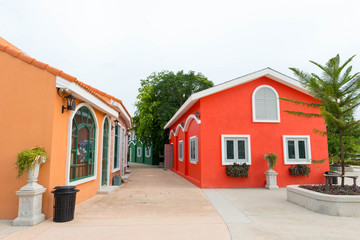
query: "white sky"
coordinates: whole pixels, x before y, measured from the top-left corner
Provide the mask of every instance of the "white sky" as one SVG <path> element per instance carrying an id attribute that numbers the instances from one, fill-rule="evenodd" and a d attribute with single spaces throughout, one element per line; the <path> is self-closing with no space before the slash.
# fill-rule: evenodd
<path id="1" fill-rule="evenodd" d="M 349 1 L 311 0 L 293 1 L 285 0 L 209 1 L 185 0 L 179 1 L 163 0 L 100 1 L 82 0 L 0 0 L 0 36 L 17 46 L 32 57 L 56 67 L 90 85 L 121 99 L 132 115 L 135 110 L 134 105 L 140 84 L 140 79 L 144 79 L 152 73 L 164 70 L 170 70 L 175 72 L 180 70 L 201 72 L 216 84 L 268 67 L 293 77 L 289 67 L 296 67 L 309 72 L 320 72 L 308 60 L 324 63 L 338 53 L 344 60 L 360 52 L 360 1 Z M 360 55 L 352 63 L 355 71 L 360 71 Z"/>

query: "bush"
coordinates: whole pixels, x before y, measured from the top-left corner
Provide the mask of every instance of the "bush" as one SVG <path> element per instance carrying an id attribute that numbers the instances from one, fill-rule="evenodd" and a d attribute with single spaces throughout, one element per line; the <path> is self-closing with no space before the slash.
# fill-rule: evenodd
<path id="1" fill-rule="evenodd" d="M 345 160 L 344 163 L 345 161 L 345 165 L 360 165 L 360 160 Z"/>
<path id="2" fill-rule="evenodd" d="M 249 166 L 244 163 L 242 164 L 234 163 L 231 165 L 227 165 L 225 169 L 226 170 L 226 174 L 231 177 L 240 177 L 244 176 L 244 177 L 248 178 L 248 174 Z"/>
<path id="3" fill-rule="evenodd" d="M 295 176 L 308 176 L 310 172 L 310 167 L 304 164 L 297 164 L 299 165 L 289 167 L 289 171 L 290 175 Z"/>

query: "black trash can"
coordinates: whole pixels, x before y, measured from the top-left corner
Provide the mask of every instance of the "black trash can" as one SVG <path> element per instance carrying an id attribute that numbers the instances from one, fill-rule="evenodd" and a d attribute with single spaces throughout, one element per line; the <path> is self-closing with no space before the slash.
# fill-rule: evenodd
<path id="1" fill-rule="evenodd" d="M 76 194 L 79 190 L 74 186 L 56 186 L 58 187 L 54 187 L 55 191 L 53 191 L 55 200 L 53 221 L 56 222 L 65 222 L 73 220 L 75 207 Z"/>
<path id="2" fill-rule="evenodd" d="M 332 176 L 332 184 L 338 184 L 338 177 L 334 176 L 333 178 Z M 338 173 L 337 172 L 327 171 L 326 170 L 325 174 L 330 175 L 338 175 Z"/>

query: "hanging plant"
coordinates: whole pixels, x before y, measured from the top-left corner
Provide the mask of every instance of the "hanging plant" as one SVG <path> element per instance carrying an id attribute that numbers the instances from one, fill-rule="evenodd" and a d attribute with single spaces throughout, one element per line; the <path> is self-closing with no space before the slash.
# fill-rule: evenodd
<path id="1" fill-rule="evenodd" d="M 47 154 L 44 149 L 40 147 L 36 147 L 32 149 L 27 149 L 22 151 L 18 154 L 16 163 L 18 172 L 18 177 L 21 177 L 25 171 L 29 168 L 29 169 L 33 169 L 34 168 L 36 163 L 41 164 L 46 162 L 47 158 Z"/>
<path id="2" fill-rule="evenodd" d="M 289 171 L 290 175 L 295 176 L 308 176 L 310 172 L 310 167 L 304 164 L 298 164 L 298 165 L 290 167 L 289 166 Z"/>
<path id="3" fill-rule="evenodd" d="M 245 163 L 242 164 L 234 163 L 231 165 L 227 165 L 225 169 L 227 175 L 231 177 L 244 177 L 248 178 L 248 174 L 249 166 Z"/>

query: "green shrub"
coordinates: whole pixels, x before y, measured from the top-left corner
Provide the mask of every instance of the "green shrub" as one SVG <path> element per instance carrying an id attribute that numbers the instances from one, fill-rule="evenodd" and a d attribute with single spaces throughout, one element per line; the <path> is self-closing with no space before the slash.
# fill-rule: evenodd
<path id="1" fill-rule="evenodd" d="M 295 176 L 308 176 L 310 172 L 310 167 L 304 164 L 297 164 L 299 165 L 289 167 L 289 171 L 290 175 Z"/>
<path id="2" fill-rule="evenodd" d="M 249 166 L 244 163 L 242 164 L 234 163 L 231 165 L 227 165 L 225 169 L 226 170 L 226 174 L 231 177 L 240 177 L 244 176 L 244 177 L 248 178 L 248 174 Z"/>
<path id="3" fill-rule="evenodd" d="M 264 159 L 268 161 L 269 165 L 269 168 L 273 168 L 276 164 L 278 156 L 276 154 L 272 153 L 264 155 Z"/>
<path id="4" fill-rule="evenodd" d="M 345 160 L 344 163 L 345 161 L 345 165 L 360 165 L 360 160 Z"/>
<path id="5" fill-rule="evenodd" d="M 28 168 L 33 169 L 35 165 L 35 163 L 45 163 L 47 158 L 47 155 L 45 151 L 40 147 L 36 147 L 32 149 L 28 149 L 24 150 L 18 154 L 16 163 L 18 172 L 18 177 L 22 176 L 23 174 Z"/>

